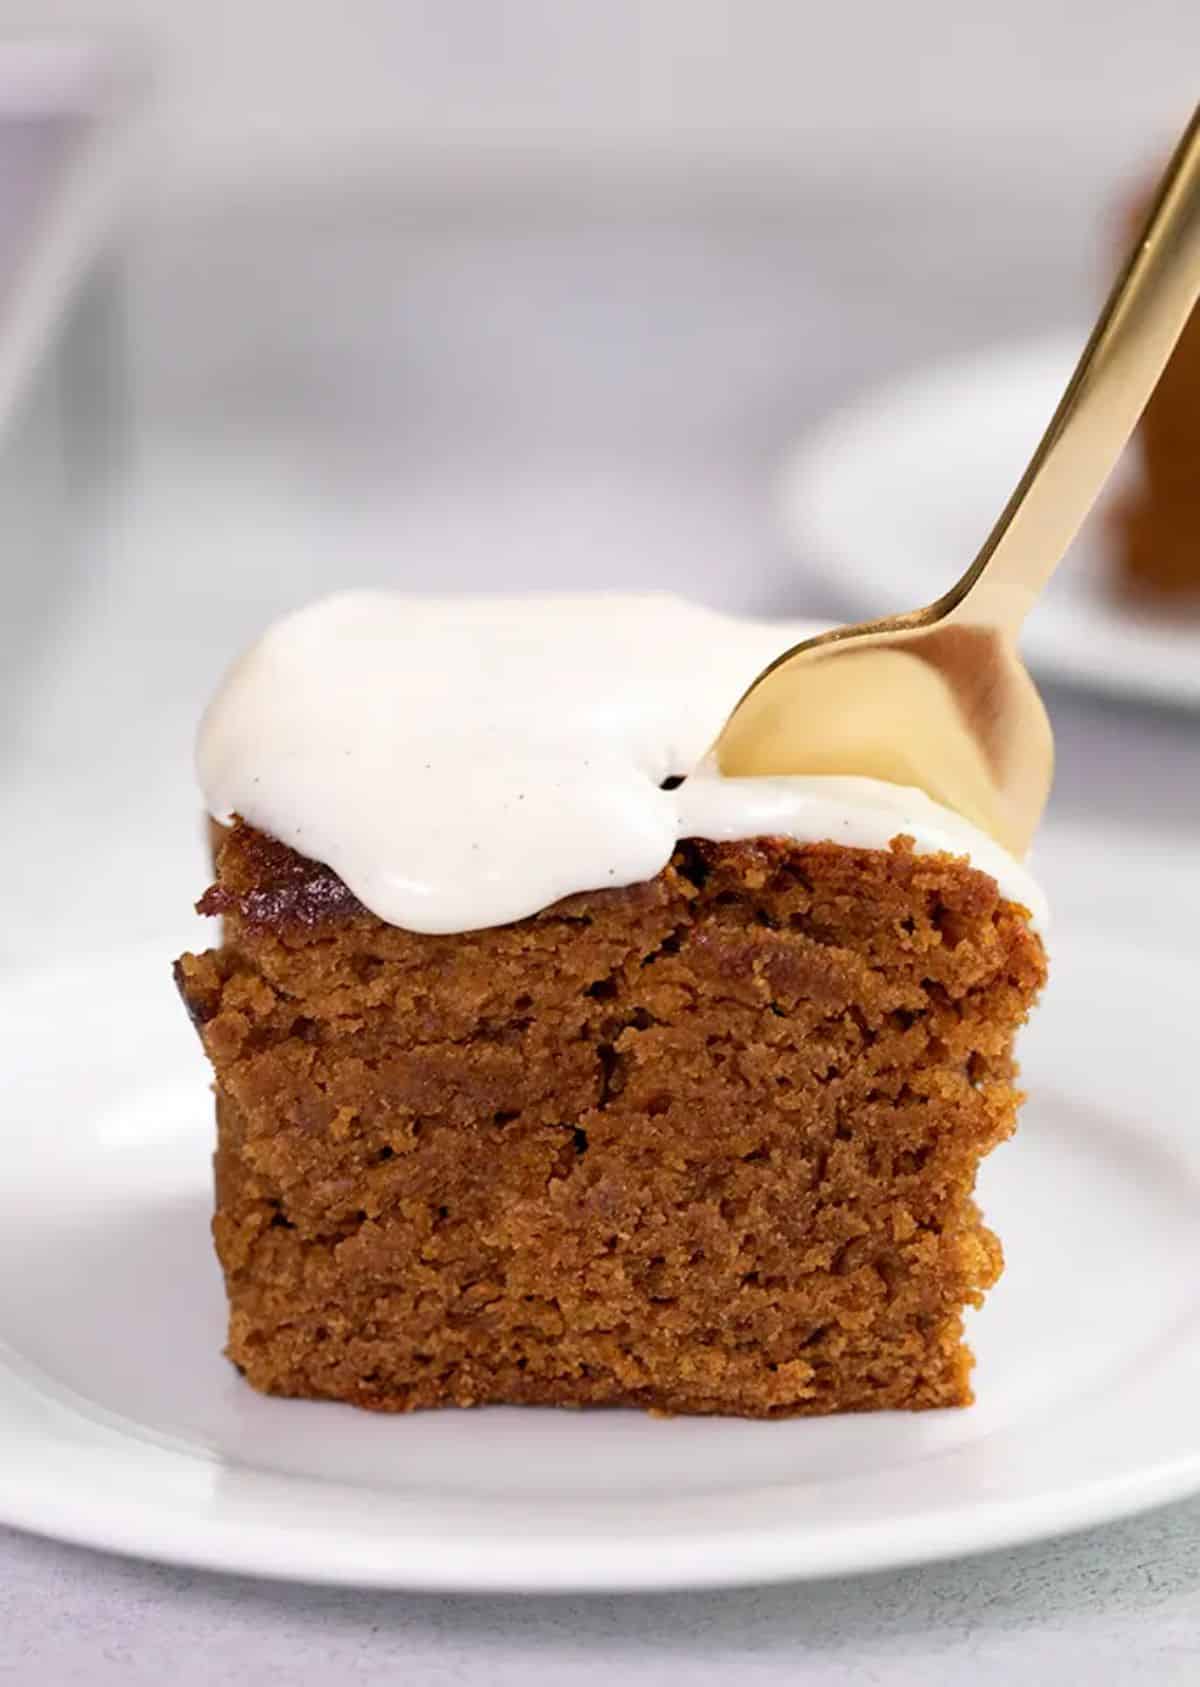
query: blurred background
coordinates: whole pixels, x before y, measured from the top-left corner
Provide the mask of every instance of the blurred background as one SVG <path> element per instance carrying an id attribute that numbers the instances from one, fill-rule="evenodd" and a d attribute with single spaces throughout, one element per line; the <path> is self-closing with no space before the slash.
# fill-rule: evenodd
<path id="1" fill-rule="evenodd" d="M 0 63 L 0 499 L 6 532 L 0 643 L 0 837 L 8 896 L 0 959 L 23 961 L 50 921 L 84 946 L 123 932 L 172 929 L 204 881 L 190 755 L 195 721 L 223 666 L 271 616 L 321 591 L 365 582 L 444 590 L 586 585 L 664 587 L 754 613 L 846 613 L 836 579 L 785 541 L 775 491 L 785 455 L 824 415 L 885 377 L 991 343 L 1089 319 L 1104 285 L 1121 204 L 1181 128 L 1199 91 L 1200 9 L 1193 0 L 1010 0 L 992 7 L 945 0 L 810 5 L 794 0 L 308 0 L 40 0 L 23 11 L 9 0 Z M 1150 807 L 1163 825 L 1200 829 L 1195 718 L 1066 695 L 1052 699 L 1067 742 L 1057 812 L 1086 824 L 1119 802 Z"/>

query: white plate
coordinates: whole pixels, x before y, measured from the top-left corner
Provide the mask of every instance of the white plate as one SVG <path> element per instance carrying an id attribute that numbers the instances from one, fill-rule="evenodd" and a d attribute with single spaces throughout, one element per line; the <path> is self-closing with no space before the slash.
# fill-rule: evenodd
<path id="1" fill-rule="evenodd" d="M 639 1414 L 500 1410 L 377 1417 L 334 1406 L 266 1401 L 252 1393 L 221 1358 L 223 1299 L 207 1236 L 211 1126 L 207 1074 L 169 980 L 170 944 L 102 957 L 0 985 L 6 1071 L 0 1141 L 0 1519 L 81 1542 L 195 1564 L 316 1580 L 417 1588 L 542 1591 L 728 1584 L 871 1569 L 1014 1543 L 1118 1516 L 1200 1487 L 1200 1142 L 1194 1074 L 1194 960 L 1200 928 L 1195 875 L 1186 859 L 1143 858 L 1157 891 L 1151 904 L 1127 866 L 1134 856 L 1063 835 L 1049 840 L 1042 864 L 1061 908 L 1054 942 L 1056 979 L 1025 1051 L 1032 1097 L 1021 1133 L 988 1164 L 983 1202 L 1005 1241 L 1010 1267 L 975 1325 L 980 1403 L 968 1411 L 792 1422 L 657 1421 Z M 1157 906 L 1169 911 L 1171 933 L 1144 924 Z"/>
<path id="2" fill-rule="evenodd" d="M 1023 470 L 1059 398 L 1086 336 L 1081 330 L 1000 347 L 890 383 L 838 414 L 801 445 L 785 471 L 782 490 L 783 519 L 792 544 L 823 569 L 855 615 L 886 614 L 930 601 L 950 586 L 974 556 Z M 1102 501 L 1029 622 L 1022 643 L 1028 662 L 1040 675 L 1116 694 L 1200 707 L 1200 613 L 1130 609 L 1111 596 Z"/>

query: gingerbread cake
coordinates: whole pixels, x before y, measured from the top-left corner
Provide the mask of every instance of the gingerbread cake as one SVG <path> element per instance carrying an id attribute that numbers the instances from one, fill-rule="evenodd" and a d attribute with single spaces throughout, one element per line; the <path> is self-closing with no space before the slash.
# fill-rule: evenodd
<path id="1" fill-rule="evenodd" d="M 1133 597 L 1173 605 L 1192 600 L 1200 608 L 1200 311 L 1195 311 L 1189 321 L 1146 408 L 1134 441 L 1136 469 L 1131 487 L 1114 509 L 1113 526 L 1119 586 Z M 1150 207 L 1145 198 L 1136 204 L 1124 230 L 1127 240 L 1135 239 Z"/>
<path id="2" fill-rule="evenodd" d="M 216 1074 L 215 1240 L 229 1296 L 228 1356 L 258 1390 L 387 1410 L 491 1403 L 638 1406 L 659 1411 L 766 1416 L 968 1404 L 971 1363 L 961 1320 L 999 1275 L 1002 1254 L 973 1200 L 979 1160 L 1013 1131 L 1018 1104 L 1012 1043 L 1045 976 L 1039 893 L 1025 870 L 975 829 L 918 793 L 859 779 L 725 780 L 695 765 L 743 684 L 796 634 L 657 599 L 545 600 L 481 613 L 372 594 L 349 594 L 285 620 L 234 670 L 205 721 L 199 759 L 211 812 L 225 823 L 202 913 L 221 918 L 219 942 L 176 963 L 177 982 Z"/>

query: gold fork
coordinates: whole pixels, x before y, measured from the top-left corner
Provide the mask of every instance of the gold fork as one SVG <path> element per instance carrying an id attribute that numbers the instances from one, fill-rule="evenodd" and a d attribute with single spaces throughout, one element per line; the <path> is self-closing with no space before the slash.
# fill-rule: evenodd
<path id="1" fill-rule="evenodd" d="M 1053 774 L 1053 737 L 1040 697 L 1016 650 L 1020 627 L 1078 531 L 1132 432 L 1200 295 L 1200 114 L 1198 107 L 1163 177 L 1144 229 L 1116 282 L 1040 444 L 980 552 L 958 583 L 930 607 L 821 634 L 788 650 L 755 680 L 731 715 L 715 745 L 716 762 L 724 775 L 817 773 L 864 775 L 916 787 L 969 818 L 1018 855 L 1025 853 L 1044 807 Z"/>

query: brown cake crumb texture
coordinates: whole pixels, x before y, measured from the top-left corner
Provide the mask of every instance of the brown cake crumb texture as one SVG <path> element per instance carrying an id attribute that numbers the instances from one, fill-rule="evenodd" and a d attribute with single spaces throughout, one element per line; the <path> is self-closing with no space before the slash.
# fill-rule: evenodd
<path id="1" fill-rule="evenodd" d="M 772 1415 L 965 1404 L 972 1398 L 960 1316 L 1000 1274 L 1002 1252 L 971 1199 L 979 1159 L 1013 1130 L 1017 1105 L 1011 1042 L 1044 978 L 1044 954 L 1023 910 L 1000 899 L 994 881 L 955 858 L 916 856 L 908 839 L 883 852 L 767 839 L 732 845 L 687 842 L 657 878 L 627 889 L 575 896 L 540 915 L 497 929 L 452 936 L 414 935 L 370 916 L 334 874 L 239 823 L 227 835 L 203 910 L 224 916 L 224 945 L 177 962 L 177 980 L 217 1075 L 216 1235 L 230 1303 L 228 1354 L 257 1389 L 387 1410 L 494 1402 L 638 1406 L 668 1412 Z"/>
<path id="2" fill-rule="evenodd" d="M 1200 606 L 1200 309 L 1194 311 L 1146 408 L 1135 439 L 1140 469 L 1136 484 L 1114 510 L 1120 583 L 1135 595 L 1176 603 L 1193 595 Z M 1135 239 L 1151 207 L 1148 194 L 1134 204 L 1124 230 L 1127 242 Z"/>

